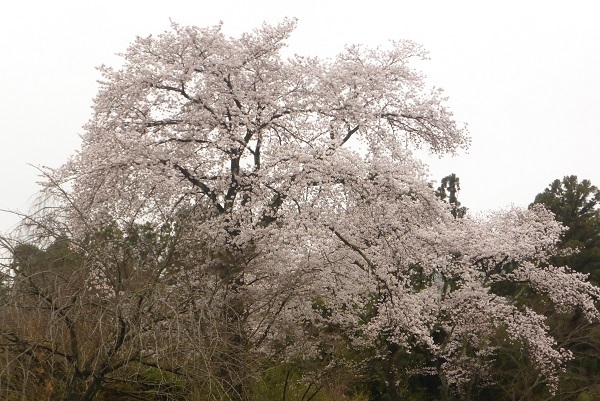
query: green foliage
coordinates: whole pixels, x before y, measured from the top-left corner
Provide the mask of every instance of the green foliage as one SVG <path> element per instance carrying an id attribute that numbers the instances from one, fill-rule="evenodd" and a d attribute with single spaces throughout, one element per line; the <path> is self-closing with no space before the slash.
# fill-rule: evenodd
<path id="1" fill-rule="evenodd" d="M 443 178 L 442 179 L 440 185 L 436 191 L 436 195 L 441 199 L 447 202 L 451 205 L 451 211 L 452 215 L 456 218 L 461 218 L 465 216 L 467 209 L 466 207 L 462 206 L 460 201 L 458 201 L 458 193 L 460 190 L 460 178 L 453 173 Z"/>
<path id="2" fill-rule="evenodd" d="M 106 380 L 106 383 L 99 392 L 96 401 L 130 401 L 143 399 L 147 401 L 183 401 L 188 399 L 181 376 L 157 367 L 146 366 L 138 363 L 133 363 L 118 374 L 109 375 Z"/>
<path id="3" fill-rule="evenodd" d="M 560 266 L 568 266 L 577 271 L 590 274 L 590 280 L 596 284 L 600 284 L 600 210 L 597 206 L 600 202 L 600 190 L 589 181 L 585 179 L 579 182 L 576 175 L 566 176 L 561 180 L 555 180 L 542 192 L 535 197 L 534 203 L 540 203 L 546 206 L 567 229 L 562 238 L 560 248 L 567 250 L 579 250 L 575 254 L 553 258 L 553 262 Z"/>
<path id="4" fill-rule="evenodd" d="M 577 401 L 597 401 L 598 399 L 598 398 L 589 392 L 585 391 L 585 392 L 580 393 L 576 400 Z"/>
<path id="5" fill-rule="evenodd" d="M 287 401 L 368 401 L 367 395 L 361 391 L 359 387 L 353 388 L 348 382 L 336 380 L 326 374 L 322 376 L 320 375 L 304 371 L 298 366 L 287 364 L 280 365 L 275 363 L 271 368 L 267 369 L 262 377 L 254 384 L 253 391 L 252 401 L 278 400 Z"/>
<path id="6" fill-rule="evenodd" d="M 598 206 L 600 202 L 600 190 L 588 180 L 578 180 L 577 176 L 571 175 L 553 181 L 544 191 L 536 196 L 534 202 L 543 204 L 555 214 L 557 220 L 565 226 L 566 230 L 558 247 L 568 254 L 553 257 L 552 263 L 558 266 L 567 266 L 572 269 L 590 275 L 589 280 L 596 285 L 600 284 L 600 210 Z M 548 323 L 560 344 L 573 352 L 574 358 L 568 365 L 566 370 L 562 375 L 557 399 L 596 399 L 592 394 L 600 398 L 600 387 L 597 382 L 600 372 L 600 325 L 596 322 L 588 322 L 580 314 L 562 315 L 546 311 L 546 315 L 550 316 Z"/>

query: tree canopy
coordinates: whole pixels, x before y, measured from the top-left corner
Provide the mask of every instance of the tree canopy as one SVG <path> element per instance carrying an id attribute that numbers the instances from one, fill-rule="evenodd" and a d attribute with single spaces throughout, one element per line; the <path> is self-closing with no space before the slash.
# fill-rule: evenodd
<path id="1" fill-rule="evenodd" d="M 111 341 L 99 343 L 102 352 L 89 364 L 73 345 L 46 346 L 49 353 L 67 361 L 78 384 L 72 399 L 89 400 L 104 386 L 145 366 L 178 377 L 173 382 L 206 399 L 252 399 L 249 383 L 264 359 L 308 367 L 307 361 L 322 361 L 312 370 L 322 376 L 343 369 L 378 372 L 388 398 L 401 400 L 407 377 L 436 377 L 447 398 L 456 393 L 469 400 L 494 379 L 489 366 L 502 343 L 518 343 L 550 390 L 556 389 L 558 373 L 571 354 L 557 345 L 540 314 L 496 289 L 502 283 L 518 283 L 542 295 L 559 310 L 577 311 L 592 321 L 600 316 L 594 304 L 600 294 L 582 275 L 550 264 L 563 229 L 544 207 L 512 208 L 477 218 L 467 215 L 457 220 L 457 205 L 441 201 L 427 181 L 427 172 L 407 148 L 422 145 L 439 154 L 451 153 L 470 144 L 466 130 L 454 120 L 441 90 L 428 88 L 422 75 L 410 63 L 427 55 L 421 47 L 410 41 L 393 42 L 386 49 L 349 46 L 334 59 L 281 56 L 281 50 L 294 28 L 294 20 L 275 25 L 265 25 L 238 38 L 225 38 L 219 26 L 203 29 L 176 25 L 161 35 L 137 39 L 123 55 L 124 63 L 118 70 L 102 66 L 103 79 L 90 122 L 86 126 L 81 150 L 59 169 L 48 171 L 46 192 L 54 195 L 53 225 L 37 224 L 33 231 L 53 240 L 66 240 L 76 256 L 80 287 L 60 287 L 61 292 L 26 291 L 39 302 L 63 312 L 46 317 L 77 339 L 76 328 L 94 323 L 75 323 L 68 312 L 110 323 L 97 330 Z M 33 343 L 20 341 L 5 331 L 6 349 L 15 344 L 36 353 Z M 16 316 L 30 301 L 15 299 L 11 310 Z M 363 351 L 360 362 L 347 357 L 347 349 Z M 26 335 L 44 337 L 43 330 Z M 34 284 L 24 272 L 28 288 Z"/>
<path id="2" fill-rule="evenodd" d="M 600 202 L 600 190 L 587 179 L 579 181 L 577 176 L 571 175 L 553 181 L 544 191 L 536 196 L 534 202 L 545 205 L 556 216 L 557 220 L 565 226 L 566 230 L 560 241 L 560 247 L 575 253 L 568 256 L 552 258 L 555 264 L 568 266 L 577 271 L 590 274 L 593 282 L 600 285 L 600 210 L 598 206 Z"/>

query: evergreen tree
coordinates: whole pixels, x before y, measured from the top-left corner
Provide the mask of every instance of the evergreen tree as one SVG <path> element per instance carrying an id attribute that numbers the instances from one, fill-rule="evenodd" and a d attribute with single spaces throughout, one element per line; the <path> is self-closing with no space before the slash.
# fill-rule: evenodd
<path id="1" fill-rule="evenodd" d="M 462 218 L 466 214 L 467 208 L 461 205 L 461 201 L 458 201 L 457 195 L 460 190 L 460 178 L 453 173 L 443 178 L 442 179 L 440 185 L 436 191 L 436 195 L 441 199 L 447 202 L 452 206 L 451 211 L 452 215 L 456 218 Z"/>
<path id="2" fill-rule="evenodd" d="M 555 214 L 556 219 L 565 226 L 566 230 L 562 236 L 558 246 L 569 254 L 552 258 L 550 262 L 557 266 L 567 266 L 576 271 L 589 274 L 589 280 L 596 285 L 600 285 L 600 206 L 600 190 L 587 179 L 579 181 L 577 176 L 571 175 L 553 181 L 544 191 L 536 196 L 534 202 L 542 204 Z M 600 399 L 600 385 L 598 380 L 600 361 L 600 327 L 597 322 L 590 322 L 577 313 L 571 314 L 554 314 L 547 322 L 560 344 L 573 353 L 573 358 L 562 375 L 562 382 L 558 394 L 563 399 Z"/>
<path id="3" fill-rule="evenodd" d="M 557 220 L 565 226 L 567 230 L 563 235 L 559 246 L 567 251 L 574 250 L 579 250 L 571 255 L 554 258 L 553 263 L 560 266 L 568 266 L 576 271 L 590 274 L 590 281 L 597 285 L 600 283 L 600 209 L 598 205 L 600 201 L 600 190 L 586 179 L 579 182 L 576 175 L 566 176 L 561 180 L 556 179 L 542 192 L 535 197 L 534 203 L 540 203 L 544 205 L 555 214 Z"/>

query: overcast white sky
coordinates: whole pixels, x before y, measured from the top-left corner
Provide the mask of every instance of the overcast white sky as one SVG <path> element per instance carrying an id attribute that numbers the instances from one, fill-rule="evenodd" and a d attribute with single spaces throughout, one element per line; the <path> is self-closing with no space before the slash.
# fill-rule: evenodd
<path id="1" fill-rule="evenodd" d="M 451 159 L 429 160 L 432 180 L 454 172 L 461 178 L 462 190 L 458 198 L 473 211 L 502 208 L 512 203 L 525 206 L 555 178 L 575 174 L 600 186 L 599 152 L 600 147 L 600 27 L 595 1 L 512 0 L 508 1 L 418 0 L 369 1 L 279 0 L 163 1 L 24 1 L 3 3 L 0 12 L 0 209 L 27 211 L 37 190 L 38 172 L 27 164 L 58 167 L 79 147 L 79 135 L 90 114 L 99 76 L 94 68 L 100 64 L 117 65 L 119 59 L 114 54 L 124 50 L 137 35 L 157 34 L 169 28 L 169 18 L 181 24 L 208 26 L 224 21 L 224 32 L 234 36 L 266 22 L 276 23 L 286 16 L 299 18 L 298 28 L 290 42 L 290 49 L 296 53 L 331 57 L 349 43 L 384 44 L 391 39 L 411 39 L 424 45 L 430 52 L 431 59 L 425 67 L 430 84 L 444 88 L 457 120 L 468 124 L 472 140 L 471 150 Z M 6 231 L 17 222 L 16 217 L 0 212 L 0 232 Z"/>

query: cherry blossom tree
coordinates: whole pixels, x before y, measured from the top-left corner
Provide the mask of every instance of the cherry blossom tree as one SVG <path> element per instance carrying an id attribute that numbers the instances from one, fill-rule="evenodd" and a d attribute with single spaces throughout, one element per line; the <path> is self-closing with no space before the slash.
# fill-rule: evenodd
<path id="1" fill-rule="evenodd" d="M 350 45 L 335 58 L 282 57 L 282 50 L 296 23 L 289 19 L 278 25 L 265 25 L 236 39 L 224 36 L 220 26 L 204 29 L 176 25 L 161 35 L 137 39 L 124 54 L 122 68 L 101 67 L 101 88 L 95 100 L 93 117 L 85 128 L 82 149 L 61 168 L 51 172 L 48 188 L 68 188 L 67 224 L 74 238 L 82 238 L 113 223 L 122 230 L 141 224 L 156 227 L 183 225 L 187 252 L 181 252 L 184 269 L 174 269 L 160 285 L 177 287 L 179 295 L 212 301 L 210 308 L 199 307 L 198 313 L 217 310 L 223 326 L 238 328 L 217 333 L 228 356 L 216 376 L 228 383 L 227 397 L 246 398 L 241 362 L 244 352 L 282 358 L 324 358 L 319 336 L 309 336 L 308 331 L 332 325 L 356 348 L 375 348 L 375 359 L 393 362 L 397 355 L 422 352 L 427 361 L 404 372 L 389 364 L 384 378 L 391 398 L 401 399 L 398 381 L 410 374 L 438 374 L 448 390 L 464 395 L 474 391 L 474 384 L 494 381 L 487 368 L 498 347 L 498 329 L 506 330 L 506 341 L 520 344 L 552 388 L 569 353 L 557 348 L 540 314 L 494 290 L 500 283 L 517 283 L 546 296 L 560 310 L 580 309 L 590 320 L 599 318 L 594 304 L 600 294 L 582 275 L 548 263 L 563 229 L 544 208 L 510 209 L 479 218 L 454 219 L 449 205 L 440 200 L 427 182 L 427 170 L 407 149 L 424 146 L 436 154 L 453 153 L 470 144 L 465 128 L 455 122 L 441 90 L 427 87 L 424 76 L 411 66 L 412 61 L 426 58 L 426 51 L 411 41 L 398 41 L 377 49 Z M 218 296 L 186 289 L 182 283 L 218 283 Z M 94 285 L 101 289 L 108 277 L 98 274 Z"/>

